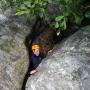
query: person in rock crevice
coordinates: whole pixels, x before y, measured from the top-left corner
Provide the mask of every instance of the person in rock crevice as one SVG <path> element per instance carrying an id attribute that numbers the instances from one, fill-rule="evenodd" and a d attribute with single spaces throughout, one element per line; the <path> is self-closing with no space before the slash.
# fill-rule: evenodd
<path id="1" fill-rule="evenodd" d="M 38 44 L 34 44 L 33 46 L 32 44 L 32 53 L 29 57 L 30 63 L 30 75 L 34 74 L 38 71 L 36 69 L 39 65 L 41 63 L 42 59 L 46 57 L 44 54 L 42 54 L 40 50 L 40 46 Z"/>

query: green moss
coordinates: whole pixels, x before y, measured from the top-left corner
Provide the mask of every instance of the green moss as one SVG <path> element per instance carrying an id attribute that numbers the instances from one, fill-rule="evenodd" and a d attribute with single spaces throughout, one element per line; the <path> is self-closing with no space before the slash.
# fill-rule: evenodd
<path id="1" fill-rule="evenodd" d="M 13 47 L 12 40 L 8 41 L 9 40 L 5 41 L 1 46 L 0 44 L 0 49 L 8 53 L 10 52 L 12 47 Z"/>

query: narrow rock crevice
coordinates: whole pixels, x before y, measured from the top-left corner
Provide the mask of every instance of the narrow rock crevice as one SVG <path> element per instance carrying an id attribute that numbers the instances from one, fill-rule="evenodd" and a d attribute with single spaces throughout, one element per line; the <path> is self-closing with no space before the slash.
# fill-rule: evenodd
<path id="1" fill-rule="evenodd" d="M 48 27 L 48 23 L 47 25 L 46 22 L 42 21 L 44 20 L 38 17 L 35 22 L 35 23 L 32 28 L 31 32 L 26 36 L 28 37 L 26 37 L 24 42 L 28 53 L 28 57 L 30 53 L 31 54 L 32 53 L 31 48 L 32 44 L 38 36 L 42 33 L 44 29 Z M 30 60 L 29 63 L 28 69 L 24 78 L 21 90 L 25 90 L 25 86 L 27 81 L 30 76 Z"/>
<path id="2" fill-rule="evenodd" d="M 44 54 L 47 54 L 48 51 L 54 47 L 54 45 L 58 43 L 65 38 L 69 37 L 71 35 L 80 29 L 78 29 L 78 28 L 74 26 L 70 27 L 69 26 L 67 31 L 61 31 L 61 35 L 58 35 L 57 37 L 57 30 L 51 29 L 50 30 L 49 26 L 43 19 L 37 18 L 34 25 L 33 26 L 31 31 L 30 34 L 28 34 L 25 40 L 25 45 L 28 52 L 28 56 L 32 53 L 31 48 L 31 47 L 33 43 L 37 43 L 42 44 L 43 49 L 42 50 Z M 30 76 L 29 72 L 30 74 L 30 60 L 29 63 L 28 69 L 23 81 L 22 89 L 20 90 L 25 90 L 26 83 L 28 79 Z"/>

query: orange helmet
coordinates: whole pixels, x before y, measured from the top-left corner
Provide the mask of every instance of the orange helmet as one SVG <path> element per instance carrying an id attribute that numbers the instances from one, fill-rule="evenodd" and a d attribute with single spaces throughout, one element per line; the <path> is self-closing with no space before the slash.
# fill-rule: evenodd
<path id="1" fill-rule="evenodd" d="M 35 44 L 36 45 L 32 45 L 32 50 L 39 49 L 41 47 L 39 45 Z"/>

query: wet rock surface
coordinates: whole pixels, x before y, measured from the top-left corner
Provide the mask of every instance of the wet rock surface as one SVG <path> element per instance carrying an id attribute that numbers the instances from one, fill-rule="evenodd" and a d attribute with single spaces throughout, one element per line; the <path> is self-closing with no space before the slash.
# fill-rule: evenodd
<path id="1" fill-rule="evenodd" d="M 56 45 L 56 46 L 53 50 L 52 54 L 44 59 L 43 61 L 37 69 L 40 72 L 38 72 L 34 75 L 30 77 L 29 78 L 26 85 L 26 90 L 90 90 L 90 43 L 87 38 L 86 35 L 87 37 L 90 33 L 90 31 L 82 32 L 83 31 L 78 31 L 67 39 L 62 41 L 60 44 Z"/>
<path id="2" fill-rule="evenodd" d="M 24 18 L 18 17 L 14 15 L 10 9 L 6 10 L 5 12 L 1 13 L 0 14 L 0 90 L 19 90 L 21 89 L 24 77 L 28 68 L 28 57 L 27 52 L 25 47 L 24 42 L 26 35 L 30 32 L 30 28 L 28 27 Z"/>

